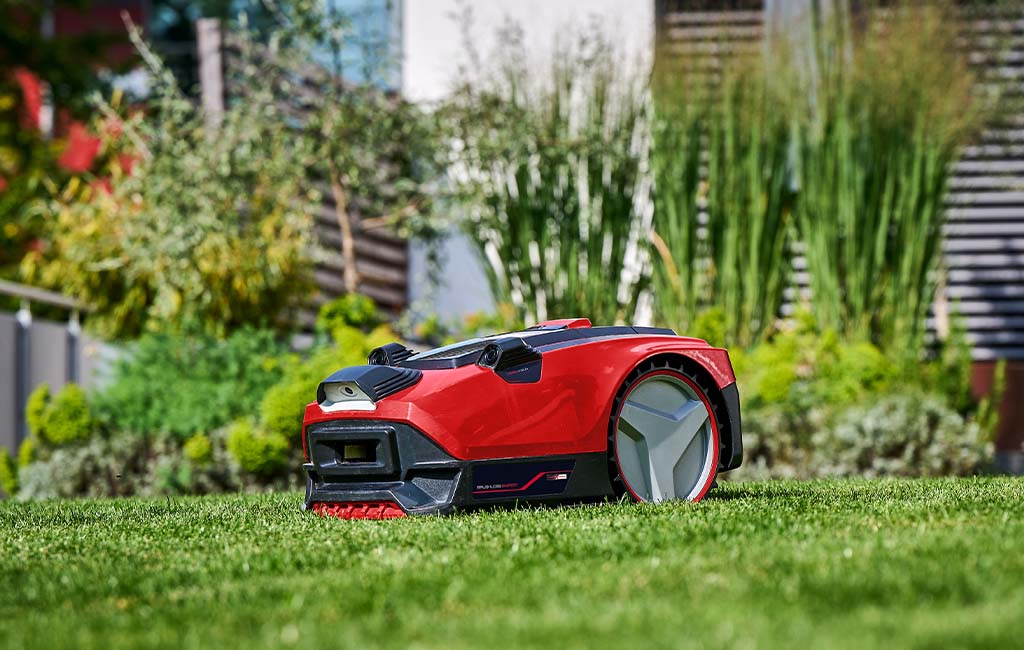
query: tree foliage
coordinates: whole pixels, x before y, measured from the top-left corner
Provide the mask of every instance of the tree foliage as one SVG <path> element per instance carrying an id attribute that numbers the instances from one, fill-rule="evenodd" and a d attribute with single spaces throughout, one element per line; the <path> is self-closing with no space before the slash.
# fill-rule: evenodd
<path id="1" fill-rule="evenodd" d="M 311 186 L 305 168 L 311 154 L 308 141 L 296 137 L 278 98 L 289 91 L 281 79 L 251 75 L 246 101 L 232 104 L 217 123 L 210 120 L 180 90 L 158 58 L 138 41 L 154 79 L 153 96 L 144 111 L 128 116 L 115 115 L 116 106 L 107 104 L 97 130 L 106 134 L 122 130 L 137 160 L 128 174 L 116 174 L 110 190 L 74 180 L 52 201 L 51 249 L 24 260 L 29 277 L 74 295 L 96 308 L 89 326 L 110 337 L 134 336 L 146 330 L 197 328 L 220 334 L 253 322 L 288 328 L 295 307 L 311 294 L 311 247 L 313 207 L 319 196 Z M 117 146 L 108 136 L 104 146 Z"/>

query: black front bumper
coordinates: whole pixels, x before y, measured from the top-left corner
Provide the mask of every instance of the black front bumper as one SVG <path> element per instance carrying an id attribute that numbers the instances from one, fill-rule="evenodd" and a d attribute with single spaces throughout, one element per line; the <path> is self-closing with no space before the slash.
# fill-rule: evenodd
<path id="1" fill-rule="evenodd" d="M 574 455 L 466 461 L 453 458 L 420 431 L 405 423 L 371 420 L 338 420 L 308 425 L 306 432 L 310 462 L 305 464 L 307 484 L 304 508 L 310 508 L 315 503 L 350 503 L 395 502 L 408 514 L 445 514 L 457 509 L 522 501 L 573 501 L 602 498 L 613 494 L 608 472 L 607 456 L 603 452 Z M 346 449 L 365 450 L 364 458 L 346 459 Z"/>

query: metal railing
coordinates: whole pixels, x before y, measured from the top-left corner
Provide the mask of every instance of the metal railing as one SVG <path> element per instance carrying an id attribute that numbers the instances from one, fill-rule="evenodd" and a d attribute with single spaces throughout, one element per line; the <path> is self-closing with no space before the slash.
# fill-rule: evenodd
<path id="1" fill-rule="evenodd" d="M 79 382 L 81 371 L 79 362 L 81 333 L 80 314 L 89 311 L 88 306 L 65 295 L 31 286 L 0 280 L 0 294 L 20 299 L 20 307 L 14 317 L 13 357 L 15 428 L 17 437 L 12 441 L 16 446 L 29 434 L 25 414 L 25 406 L 32 387 L 32 352 L 33 324 L 32 303 L 46 305 L 67 310 L 69 314 L 66 329 L 66 347 L 64 375 L 69 382 Z"/>

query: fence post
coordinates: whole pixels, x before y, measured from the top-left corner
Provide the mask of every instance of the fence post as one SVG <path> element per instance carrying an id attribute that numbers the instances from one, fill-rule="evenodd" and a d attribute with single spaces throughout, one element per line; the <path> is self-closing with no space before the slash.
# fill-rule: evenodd
<path id="1" fill-rule="evenodd" d="M 66 373 L 68 382 L 73 383 L 80 383 L 80 374 L 79 353 L 81 329 L 78 310 L 72 310 L 70 314 L 67 329 L 67 368 Z"/>
<path id="2" fill-rule="evenodd" d="M 204 18 L 197 21 L 197 48 L 201 101 L 208 126 L 215 127 L 220 124 L 224 110 L 224 91 L 222 53 L 222 37 L 220 20 Z"/>
<path id="3" fill-rule="evenodd" d="M 30 386 L 31 362 L 30 350 L 31 340 L 30 333 L 32 321 L 32 316 L 29 301 L 23 298 L 21 302 L 21 306 L 16 315 L 17 328 L 16 334 L 15 396 L 17 412 L 17 423 L 16 442 L 18 446 L 29 434 L 26 417 L 26 402 L 28 398 Z"/>

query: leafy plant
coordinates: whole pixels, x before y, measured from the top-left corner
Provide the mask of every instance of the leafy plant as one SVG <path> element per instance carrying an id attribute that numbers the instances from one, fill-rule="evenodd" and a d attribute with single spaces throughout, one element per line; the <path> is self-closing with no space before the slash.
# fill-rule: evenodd
<path id="1" fill-rule="evenodd" d="M 153 86 L 147 109 L 127 117 L 118 115 L 115 105 L 101 104 L 103 115 L 96 131 L 105 134 L 105 146 L 115 146 L 110 133 L 124 133 L 116 142 L 131 142 L 129 154 L 137 159 L 129 173 L 116 173 L 108 190 L 76 178 L 58 191 L 49 209 L 54 213 L 48 249 L 26 256 L 21 267 L 30 279 L 74 295 L 95 308 L 88 326 L 104 335 L 127 338 L 148 330 L 180 331 L 197 327 L 220 335 L 254 322 L 288 329 L 295 307 L 311 295 L 311 249 L 313 203 L 320 198 L 302 171 L 309 156 L 309 142 L 293 136 L 280 96 L 291 91 L 272 75 L 265 78 L 253 71 L 246 101 L 231 104 L 218 121 L 212 121 L 177 87 L 175 79 L 137 35 L 133 36 L 149 68 Z"/>
<path id="2" fill-rule="evenodd" d="M 878 15 L 865 30 L 854 31 L 843 12 L 817 26 L 814 61 L 817 74 L 795 141 L 798 160 L 800 195 L 796 213 L 800 239 L 804 244 L 814 308 L 822 322 L 850 340 L 867 340 L 916 360 L 922 346 L 926 311 L 934 295 L 944 214 L 943 203 L 950 167 L 966 137 L 978 127 L 983 113 L 964 55 L 956 47 L 956 24 L 938 6 L 902 4 Z"/>
<path id="3" fill-rule="evenodd" d="M 651 219 L 650 179 L 646 171 L 649 142 L 649 103 L 641 77 L 622 64 L 615 49 L 601 34 L 585 34 L 573 44 L 556 47 L 549 75 L 533 76 L 523 62 L 529 59 L 520 34 L 509 31 L 495 57 L 493 71 L 464 81 L 443 108 L 453 135 L 451 174 L 467 214 L 465 229 L 484 263 L 495 299 L 515 306 L 520 320 L 533 322 L 564 314 L 585 314 L 597 322 L 610 323 L 634 319 L 650 274 L 648 233 Z"/>
<path id="4" fill-rule="evenodd" d="M 168 433 L 183 439 L 198 431 L 207 432 L 225 425 L 239 417 L 256 412 L 265 392 L 282 377 L 281 360 L 286 348 L 272 332 L 265 330 L 241 329 L 222 341 L 208 335 L 152 334 L 144 336 L 129 348 L 129 353 L 115 365 L 109 385 L 95 396 L 96 413 L 110 429 L 146 435 Z"/>
<path id="5" fill-rule="evenodd" d="M 177 438 L 156 436 L 143 437 L 127 433 L 114 433 L 108 437 L 96 436 L 84 444 L 53 449 L 44 457 L 20 469 L 19 499 L 67 498 L 72 497 L 152 496 L 170 494 L 197 494 L 237 490 L 250 484 L 229 461 L 222 436 L 215 434 L 210 436 L 211 454 L 209 463 L 199 464 L 184 455 L 181 443 Z"/>
<path id="6" fill-rule="evenodd" d="M 27 399 L 25 408 L 27 425 L 31 433 L 38 436 L 44 427 L 46 410 L 50 400 L 50 388 L 48 383 L 43 382 L 34 389 Z"/>
<path id="7" fill-rule="evenodd" d="M 84 390 L 76 384 L 68 384 L 55 394 L 44 414 L 45 424 L 39 435 L 49 444 L 57 446 L 80 442 L 92 436 L 94 429 L 94 421 Z"/>
<path id="8" fill-rule="evenodd" d="M 186 440 L 182 448 L 183 455 L 194 463 L 201 465 L 206 465 L 210 463 L 213 453 L 213 449 L 210 437 L 203 433 L 197 433 Z"/>
<path id="9" fill-rule="evenodd" d="M 345 326 L 353 327 L 368 331 L 380 325 L 383 321 L 381 315 L 372 299 L 362 294 L 355 293 L 342 296 L 324 304 L 319 310 L 315 322 L 316 330 L 330 334 Z"/>
<path id="10" fill-rule="evenodd" d="M 0 448 L 0 488 L 8 497 L 16 495 L 18 490 L 18 467 L 10 453 L 6 448 Z"/>
<path id="11" fill-rule="evenodd" d="M 288 465 L 291 447 L 287 438 L 281 434 L 257 430 L 251 420 L 240 420 L 229 429 L 227 441 L 227 450 L 244 471 L 262 478 L 271 478 L 283 472 Z"/>
<path id="12" fill-rule="evenodd" d="M 882 397 L 874 403 L 849 409 L 838 417 L 836 425 L 815 437 L 814 448 L 820 475 L 865 476 L 934 476 L 969 475 L 978 471 L 990 454 L 989 445 L 976 422 L 969 421 L 948 406 L 941 397 L 911 393 L 897 393 Z"/>
<path id="13" fill-rule="evenodd" d="M 19 455 L 29 458 L 34 450 L 36 439 L 50 446 L 58 446 L 81 442 L 91 437 L 94 432 L 96 423 L 83 389 L 76 384 L 68 384 L 55 394 L 51 395 L 48 383 L 42 383 L 30 395 L 26 404 L 26 416 L 31 434 L 26 440 Z"/>
<path id="14" fill-rule="evenodd" d="M 24 467 L 30 464 L 36 460 L 38 455 L 38 443 L 35 435 L 30 435 L 23 440 L 18 449 L 17 462 L 19 467 Z"/>

